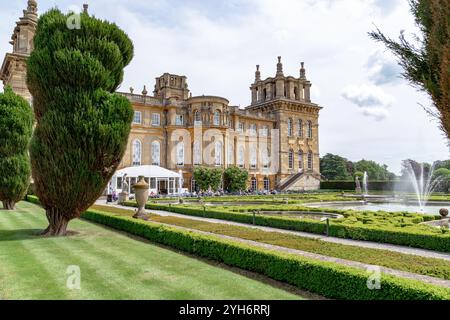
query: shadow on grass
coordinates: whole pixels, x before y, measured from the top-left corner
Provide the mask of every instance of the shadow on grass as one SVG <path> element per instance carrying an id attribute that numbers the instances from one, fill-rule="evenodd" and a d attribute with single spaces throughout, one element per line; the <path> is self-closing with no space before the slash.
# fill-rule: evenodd
<path id="1" fill-rule="evenodd" d="M 23 240 L 38 239 L 43 237 L 40 235 L 43 231 L 43 229 L 17 229 L 13 230 L 0 230 L 0 242 L 5 241 L 18 241 Z"/>

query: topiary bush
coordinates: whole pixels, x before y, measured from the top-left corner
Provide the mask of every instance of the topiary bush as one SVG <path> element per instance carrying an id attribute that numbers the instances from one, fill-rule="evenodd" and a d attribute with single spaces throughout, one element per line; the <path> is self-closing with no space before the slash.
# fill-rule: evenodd
<path id="1" fill-rule="evenodd" d="M 223 178 L 225 190 L 229 192 L 234 192 L 244 190 L 247 188 L 247 183 L 249 176 L 249 174 L 247 170 L 239 168 L 240 167 L 235 166 L 231 166 L 224 170 Z"/>
<path id="2" fill-rule="evenodd" d="M 35 48 L 28 61 L 27 84 L 34 98 L 34 108 L 37 124 L 30 146 L 30 152 L 35 192 L 46 211 L 49 224 L 43 235 L 65 235 L 69 221 L 80 216 L 83 211 L 90 207 L 101 194 L 117 168 L 125 151 L 134 111 L 126 98 L 114 93 L 123 79 L 123 69 L 131 61 L 133 54 L 133 44 L 126 34 L 114 24 L 91 17 L 86 12 L 80 15 L 80 29 L 68 29 L 67 22 L 73 13 L 65 15 L 55 8 L 40 16 L 34 41 Z"/>
<path id="3" fill-rule="evenodd" d="M 32 132 L 33 120 L 33 113 L 31 107 L 25 99 L 13 92 L 11 88 L 7 86 L 4 91 L 4 93 L 0 93 L 0 188 L 0 201 L 2 201 L 4 209 L 11 210 L 15 209 L 15 204 L 23 198 L 28 188 L 31 171 L 28 153 L 28 147 Z"/>

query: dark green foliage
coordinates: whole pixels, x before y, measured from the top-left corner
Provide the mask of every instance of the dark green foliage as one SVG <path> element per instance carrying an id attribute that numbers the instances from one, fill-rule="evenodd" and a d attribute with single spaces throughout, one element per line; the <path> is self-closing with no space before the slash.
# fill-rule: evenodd
<path id="1" fill-rule="evenodd" d="M 352 175 L 348 172 L 347 167 L 348 160 L 340 156 L 328 153 L 320 160 L 320 170 L 322 175 L 328 180 L 350 180 Z"/>
<path id="2" fill-rule="evenodd" d="M 354 180 L 356 173 L 362 173 L 367 172 L 369 179 L 376 180 L 389 180 L 396 176 L 387 170 L 387 166 L 378 164 L 374 161 L 366 160 L 361 160 L 357 162 L 352 162 L 338 155 L 331 154 L 327 154 L 320 160 L 321 173 L 326 179 L 331 181 L 335 180 L 344 181 L 349 181 Z"/>
<path id="3" fill-rule="evenodd" d="M 224 170 L 224 187 L 226 191 L 231 192 L 235 192 L 239 191 L 244 190 L 247 188 L 247 183 L 249 176 L 249 175 L 248 171 L 235 166 L 231 166 Z"/>
<path id="4" fill-rule="evenodd" d="M 4 93 L 0 93 L 0 194 L 0 201 L 3 201 L 4 209 L 14 209 L 15 203 L 21 200 L 26 193 L 30 180 L 30 175 L 31 171 L 29 162 L 28 147 L 32 132 L 33 120 L 33 113 L 31 108 L 25 99 L 14 93 L 10 87 L 5 87 Z"/>
<path id="5" fill-rule="evenodd" d="M 133 54 L 133 46 L 129 37 L 114 24 L 81 13 L 81 29 L 69 29 L 66 25 L 69 15 L 64 15 L 58 10 L 51 10 L 40 17 L 34 42 L 35 48 L 28 62 L 28 75 L 27 82 L 34 99 L 34 108 L 37 121 L 37 126 L 31 142 L 30 151 L 33 175 L 35 182 L 35 191 L 46 210 L 50 225 L 46 233 L 52 235 L 65 234 L 68 221 L 77 217 L 90 206 L 99 197 L 118 166 L 125 151 L 133 115 L 133 110 L 129 101 L 125 98 L 114 93 L 122 81 L 124 68 L 131 61 Z"/>
<path id="6" fill-rule="evenodd" d="M 375 162 L 376 161 L 366 160 L 361 160 L 353 164 L 354 165 L 355 171 L 363 172 L 367 172 L 369 179 L 376 180 L 388 180 L 390 177 L 390 173 L 387 169 L 387 165 L 381 165 Z"/>
<path id="7" fill-rule="evenodd" d="M 403 76 L 414 86 L 428 93 L 432 100 L 436 111 L 432 110 L 427 110 L 439 120 L 441 128 L 450 142 L 450 2 L 447 0 L 409 0 L 411 8 L 411 10 L 421 34 L 414 37 L 416 45 L 408 41 L 402 31 L 398 42 L 386 36 L 379 30 L 369 33 L 374 40 L 381 42 L 392 52 L 397 56 L 399 63 L 404 70 Z"/>
<path id="8" fill-rule="evenodd" d="M 380 290 L 371 290 L 367 288 L 368 274 L 365 270 L 361 270 L 328 262 L 319 261 L 309 258 L 271 251 L 237 242 L 181 230 L 177 228 L 165 226 L 155 223 L 142 221 L 94 210 L 89 210 L 83 214 L 83 218 L 142 237 L 154 242 L 232 266 L 263 274 L 276 280 L 285 282 L 298 287 L 330 298 L 356 300 L 450 300 L 450 293 L 448 289 L 434 286 L 417 281 L 404 279 L 383 274 L 382 277 Z"/>
<path id="9" fill-rule="evenodd" d="M 223 171 L 219 168 L 198 167 L 194 169 L 193 175 L 197 185 L 200 191 L 207 191 L 211 188 L 213 191 L 217 191 L 220 187 L 222 182 L 222 177 Z"/>

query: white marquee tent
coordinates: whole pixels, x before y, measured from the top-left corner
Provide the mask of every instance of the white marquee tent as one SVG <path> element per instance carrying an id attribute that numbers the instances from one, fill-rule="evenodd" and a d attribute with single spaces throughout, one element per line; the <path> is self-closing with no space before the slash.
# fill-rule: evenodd
<path id="1" fill-rule="evenodd" d="M 139 176 L 144 176 L 146 181 L 150 186 L 150 195 L 163 194 L 173 195 L 182 193 L 183 177 L 181 172 L 178 173 L 158 166 L 150 165 L 146 165 L 142 166 L 138 166 L 125 168 L 117 171 L 114 175 L 109 184 L 109 193 L 117 192 L 117 194 L 123 191 L 123 179 L 125 175 L 128 186 L 128 192 L 133 194 L 132 185 L 137 182 Z"/>

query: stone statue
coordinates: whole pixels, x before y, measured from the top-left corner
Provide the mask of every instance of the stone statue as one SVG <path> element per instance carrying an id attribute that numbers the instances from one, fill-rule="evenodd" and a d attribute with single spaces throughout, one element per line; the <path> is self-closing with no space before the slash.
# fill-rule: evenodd
<path id="1" fill-rule="evenodd" d="M 118 202 L 119 204 L 123 204 L 124 202 L 128 201 L 129 194 L 128 191 L 129 190 L 129 186 L 126 179 L 127 179 L 127 175 L 125 174 L 122 179 L 122 191 L 123 192 L 119 193 Z"/>
<path id="2" fill-rule="evenodd" d="M 356 187 L 355 191 L 357 194 L 361 194 L 362 192 L 361 184 L 358 176 L 356 176 L 355 181 Z"/>

